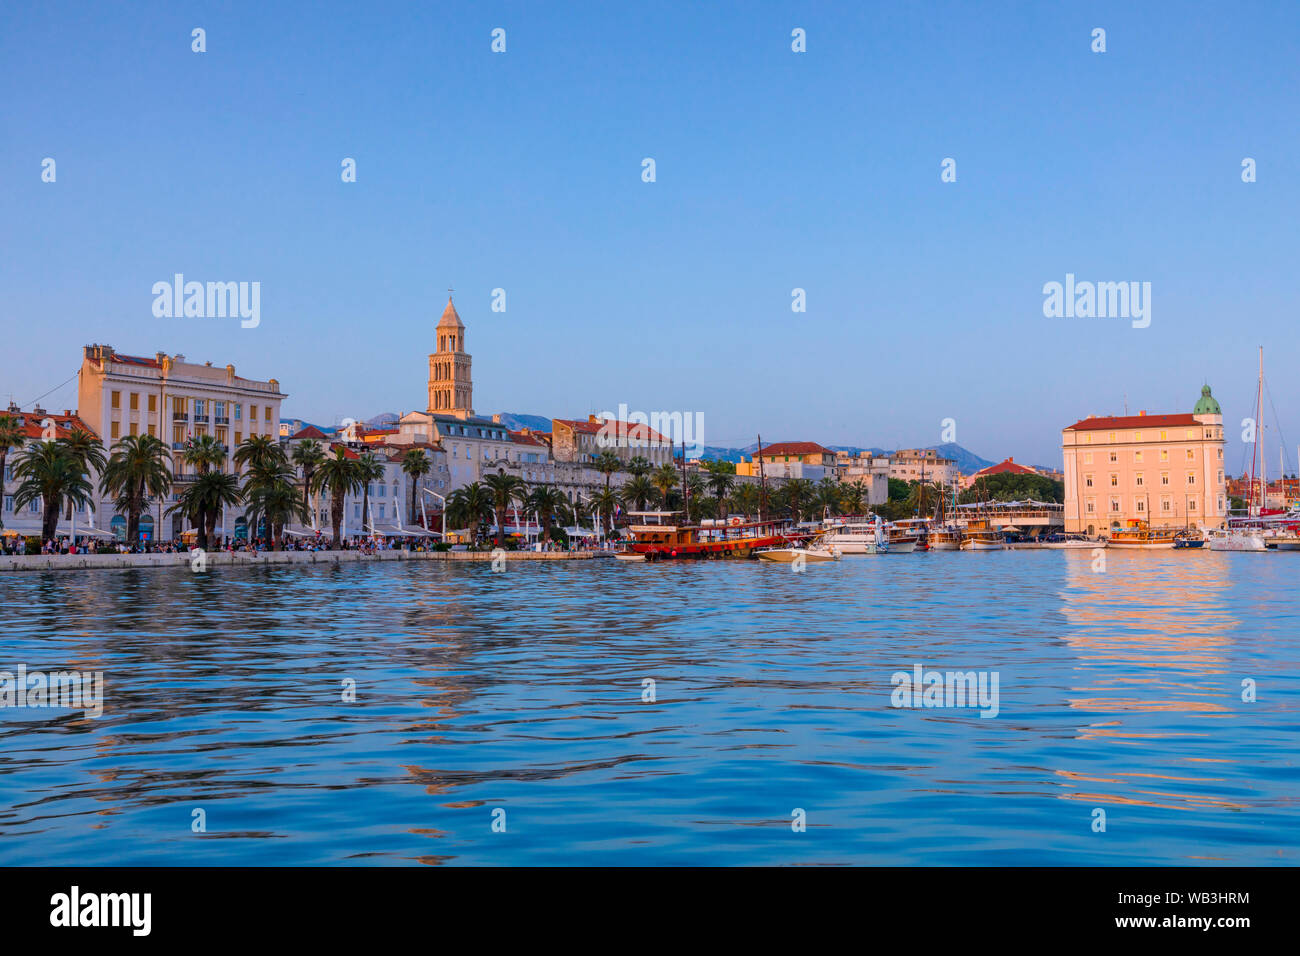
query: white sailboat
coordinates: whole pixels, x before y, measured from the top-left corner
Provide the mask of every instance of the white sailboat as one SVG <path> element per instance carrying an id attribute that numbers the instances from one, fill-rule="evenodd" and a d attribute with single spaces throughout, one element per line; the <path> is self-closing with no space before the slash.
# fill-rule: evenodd
<path id="1" fill-rule="evenodd" d="M 1257 410 L 1255 439 L 1252 451 L 1252 470 L 1251 497 L 1246 518 L 1228 518 L 1226 527 L 1209 531 L 1207 538 L 1207 547 L 1212 551 L 1249 552 L 1265 552 L 1267 547 L 1263 525 L 1267 523 L 1263 515 L 1267 502 L 1266 458 L 1262 453 L 1261 444 L 1263 436 L 1262 402 L 1263 392 L 1263 352 L 1262 345 L 1259 349 L 1259 363 L 1257 393 Z M 1254 466 L 1257 456 L 1260 464 L 1259 497 L 1255 502 Z"/>

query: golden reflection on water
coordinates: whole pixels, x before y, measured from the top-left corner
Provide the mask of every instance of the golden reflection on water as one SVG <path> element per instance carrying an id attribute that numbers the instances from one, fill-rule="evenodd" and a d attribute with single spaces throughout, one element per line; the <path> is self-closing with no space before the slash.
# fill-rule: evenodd
<path id="1" fill-rule="evenodd" d="M 1242 625 L 1229 606 L 1231 555 L 1193 552 L 1119 552 L 1107 548 L 1103 569 L 1099 573 L 1091 553 L 1070 552 L 1059 597 L 1065 626 L 1061 639 L 1076 654 L 1081 683 L 1066 700 L 1071 709 L 1117 716 L 1113 719 L 1080 725 L 1076 734 L 1079 740 L 1108 740 L 1116 745 L 1151 740 L 1183 741 L 1183 746 L 1200 747 L 1215 734 L 1213 723 L 1193 728 L 1173 715 L 1186 715 L 1198 721 L 1234 718 L 1228 694 L 1214 687 L 1229 666 L 1227 653 L 1234 631 Z M 1081 783 L 1106 786 L 1100 791 L 1072 790 L 1061 797 L 1101 805 L 1134 805 L 1171 810 L 1240 809 L 1249 806 L 1205 792 L 1226 784 L 1224 777 L 1173 773 L 1097 770 L 1084 772 L 1056 768 L 1052 773 L 1069 788 Z M 1232 758 L 1170 754 L 1169 760 L 1183 767 L 1210 762 L 1232 765 Z M 1176 786 L 1170 789 L 1147 789 L 1141 781 L 1165 781 Z M 1187 784 L 1198 792 L 1184 792 L 1177 784 Z M 1131 759 L 1116 750 L 1116 759 Z"/>

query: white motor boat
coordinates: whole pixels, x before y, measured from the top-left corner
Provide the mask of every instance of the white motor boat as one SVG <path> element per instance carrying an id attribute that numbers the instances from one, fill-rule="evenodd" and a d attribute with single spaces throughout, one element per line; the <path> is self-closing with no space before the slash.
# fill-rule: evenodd
<path id="1" fill-rule="evenodd" d="M 759 550 L 755 552 L 758 558 L 772 562 L 785 563 L 795 563 L 802 560 L 807 563 L 817 563 L 838 560 L 841 553 L 833 548 L 821 547 L 786 547 Z"/>
<path id="2" fill-rule="evenodd" d="M 851 520 L 834 524 L 822 538 L 822 543 L 845 554 L 885 554 L 890 550 L 890 543 L 884 532 L 881 520 L 877 517 L 875 521 Z"/>
<path id="3" fill-rule="evenodd" d="M 1265 552 L 1267 548 L 1264 535 L 1259 531 L 1252 529 L 1216 529 L 1209 532 L 1207 540 L 1209 551 L 1254 552 Z"/>
<path id="4" fill-rule="evenodd" d="M 1104 548 L 1108 543 L 1104 540 L 1090 540 L 1084 536 L 1075 534 L 1050 536 L 1039 543 L 1042 548 L 1063 550 L 1068 549 L 1085 549 Z"/>

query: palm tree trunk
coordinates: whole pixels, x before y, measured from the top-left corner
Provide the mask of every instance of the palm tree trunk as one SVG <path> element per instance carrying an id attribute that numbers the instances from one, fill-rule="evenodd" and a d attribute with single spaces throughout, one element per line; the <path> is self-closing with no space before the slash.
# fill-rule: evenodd
<path id="1" fill-rule="evenodd" d="M 494 509 L 497 529 L 496 538 L 496 545 L 498 549 L 503 547 L 505 509 L 498 503 L 497 507 Z"/>
<path id="2" fill-rule="evenodd" d="M 42 542 L 53 540 L 57 529 L 60 502 L 52 496 L 48 496 L 44 504 Z"/>
<path id="3" fill-rule="evenodd" d="M 341 525 L 344 507 L 344 500 L 341 486 L 332 491 L 331 503 L 332 542 L 334 549 L 340 549 L 342 544 L 341 539 Z"/>

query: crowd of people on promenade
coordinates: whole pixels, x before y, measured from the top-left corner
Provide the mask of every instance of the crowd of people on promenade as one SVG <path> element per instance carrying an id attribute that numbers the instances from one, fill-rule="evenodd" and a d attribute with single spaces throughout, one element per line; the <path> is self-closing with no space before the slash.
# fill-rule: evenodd
<path id="1" fill-rule="evenodd" d="M 86 536 L 62 536 L 44 542 L 37 550 L 29 547 L 26 535 L 0 537 L 0 556 L 114 554 L 155 554 L 190 553 L 197 546 L 196 542 L 179 539 L 128 543 L 118 540 L 109 542 Z M 331 536 L 324 534 L 310 537 L 286 537 L 276 549 L 268 539 L 219 537 L 208 542 L 206 552 L 253 553 L 270 551 L 311 552 L 335 550 Z M 422 538 L 353 536 L 342 539 L 341 550 L 370 554 L 383 551 L 402 550 L 417 552 L 444 550 Z M 533 548 L 543 551 L 589 550 L 610 547 L 609 542 L 570 542 L 565 544 L 549 541 Z M 466 550 L 467 545 L 454 545 L 454 550 Z"/>

